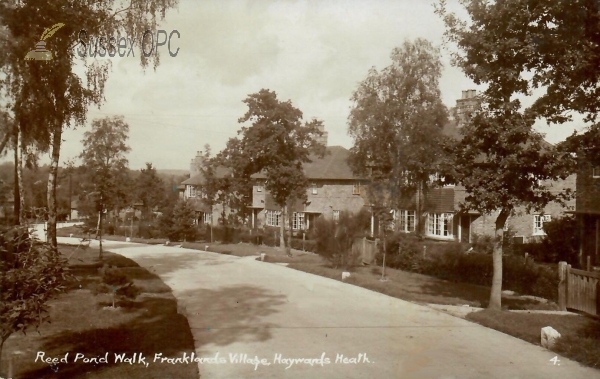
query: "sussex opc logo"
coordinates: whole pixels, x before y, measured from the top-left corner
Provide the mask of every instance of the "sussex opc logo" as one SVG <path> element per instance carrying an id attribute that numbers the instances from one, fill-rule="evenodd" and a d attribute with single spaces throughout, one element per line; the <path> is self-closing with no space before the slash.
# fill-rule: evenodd
<path id="1" fill-rule="evenodd" d="M 49 38 L 65 24 L 62 23 L 58 23 L 45 29 L 40 38 L 40 41 L 36 45 L 35 50 L 32 50 L 27 53 L 25 60 L 41 60 L 48 61 L 53 59 L 52 52 L 46 49 L 46 40 Z"/>

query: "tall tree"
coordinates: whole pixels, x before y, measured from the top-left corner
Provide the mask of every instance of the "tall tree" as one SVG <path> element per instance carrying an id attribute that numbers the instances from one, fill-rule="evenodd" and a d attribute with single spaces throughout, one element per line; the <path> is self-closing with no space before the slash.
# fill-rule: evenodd
<path id="1" fill-rule="evenodd" d="M 94 194 L 98 205 L 99 219 L 99 230 L 101 230 L 104 210 L 113 210 L 118 214 L 119 210 L 128 202 L 129 181 L 128 176 L 128 162 L 126 155 L 130 150 L 126 143 L 128 137 L 129 127 L 124 121 L 122 115 L 93 120 L 92 125 L 92 130 L 85 132 L 82 142 L 84 149 L 80 156 L 84 165 L 88 168 L 91 190 Z"/>
<path id="2" fill-rule="evenodd" d="M 92 104 L 100 105 L 104 99 L 104 85 L 108 77 L 111 59 L 96 59 L 97 54 L 102 58 L 108 54 L 114 57 L 116 48 L 108 48 L 111 43 L 115 47 L 122 40 L 141 38 L 148 31 L 155 36 L 159 19 L 164 19 L 166 10 L 176 5 L 177 0 L 135 0 L 127 4 L 117 0 L 96 2 L 81 0 L 52 0 L 43 2 L 28 0 L 7 0 L 0 3 L 0 58 L 0 68 L 4 76 L 0 84 L 0 95 L 6 100 L 7 108 L 14 117 L 16 143 L 21 147 L 20 151 L 31 144 L 40 152 L 50 151 L 51 157 L 50 174 L 48 180 L 48 239 L 56 249 L 56 185 L 63 128 L 85 125 L 87 108 Z M 43 54 L 45 58 L 52 56 L 51 60 L 25 60 L 40 41 L 46 43 L 50 54 Z M 159 55 L 156 51 L 149 55 L 139 53 L 142 68 L 152 64 L 155 68 L 159 62 Z M 84 75 L 80 76 L 76 73 L 75 66 L 84 62 Z M 145 51 L 151 50 L 146 39 Z"/>
<path id="3" fill-rule="evenodd" d="M 140 170 L 140 173 L 135 182 L 135 197 L 134 201 L 140 201 L 142 204 L 142 217 L 147 219 L 151 213 L 153 209 L 160 205 L 164 199 L 162 179 L 159 178 L 156 170 L 151 163 L 146 163 L 146 168 Z"/>
<path id="4" fill-rule="evenodd" d="M 543 136 L 533 130 L 533 123 L 537 117 L 546 117 L 549 121 L 562 122 L 568 119 L 564 112 L 567 106 L 580 111 L 590 110 L 579 102 L 587 96 L 579 96 L 586 86 L 580 78 L 572 80 L 570 70 L 578 71 L 588 63 L 575 62 L 582 52 L 577 50 L 589 42 L 580 43 L 573 51 L 569 45 L 566 29 L 582 29 L 574 20 L 582 18 L 591 21 L 589 16 L 562 14 L 566 9 L 582 12 L 581 2 L 537 2 L 524 0 L 496 1 L 460 0 L 469 15 L 470 21 L 463 21 L 453 13 L 448 12 L 442 0 L 435 10 L 445 21 L 447 42 L 455 45 L 453 52 L 453 64 L 459 67 L 477 84 L 488 85 L 481 97 L 481 107 L 462 130 L 465 137 L 456 147 L 455 178 L 463 184 L 469 193 L 463 208 L 478 210 L 484 214 L 499 211 L 495 226 L 496 241 L 493 253 L 494 271 L 489 308 L 501 309 L 502 257 L 503 230 L 507 219 L 517 206 L 524 206 L 527 210 L 542 209 L 549 201 L 561 201 L 570 197 L 570 192 L 552 193 L 540 183 L 545 180 L 564 179 L 574 169 L 570 154 L 559 154 L 556 148 L 543 142 Z M 539 86 L 546 87 L 547 92 L 538 98 L 531 107 L 524 109 L 515 95 L 529 95 Z M 561 29 L 555 41 L 551 41 L 557 29 Z"/>
<path id="5" fill-rule="evenodd" d="M 463 139 L 454 146 L 454 161 L 446 175 L 451 180 L 464 186 L 467 194 L 464 202 L 460 204 L 462 211 L 475 210 L 485 215 L 497 214 L 495 222 L 495 242 L 493 252 L 493 274 L 489 308 L 501 310 L 502 263 L 504 230 L 508 217 L 513 214 L 517 208 L 524 207 L 527 213 L 533 210 L 540 211 L 551 201 L 562 203 L 571 197 L 571 191 L 555 192 L 543 182 L 566 178 L 572 172 L 572 159 L 568 153 L 560 153 L 557 148 L 543 141 L 543 135 L 533 130 L 534 118 L 525 116 L 519 109 L 519 101 L 510 102 L 504 107 L 492 106 L 482 98 L 481 109 L 473 114 L 471 120 L 462 127 Z"/>
<path id="6" fill-rule="evenodd" d="M 488 85 L 486 92 L 491 98 L 504 99 L 515 94 L 532 95 L 537 88 L 535 102 L 526 110 L 538 117 L 544 117 L 551 122 L 561 123 L 571 119 L 573 110 L 583 114 L 587 120 L 595 120 L 600 110 L 600 65 L 600 22 L 600 3 L 592 0 L 576 1 L 496 0 L 459 0 L 469 16 L 467 21 L 446 9 L 446 0 L 441 0 L 435 10 L 445 21 L 447 42 L 455 47 L 453 51 L 454 64 L 462 68 L 475 83 Z"/>
<path id="7" fill-rule="evenodd" d="M 275 92 L 263 88 L 257 93 L 249 95 L 243 102 L 249 107 L 244 116 L 239 119 L 240 124 L 250 122 L 250 126 L 242 126 L 238 133 L 242 138 L 231 138 L 221 156 L 229 162 L 228 166 L 235 168 L 234 176 L 248 178 L 255 173 L 264 172 L 267 182 L 265 187 L 281 210 L 283 219 L 280 225 L 280 247 L 290 253 L 291 226 L 288 230 L 288 245 L 285 244 L 285 225 L 288 206 L 295 200 L 305 201 L 308 181 L 304 174 L 302 164 L 310 161 L 312 151 L 324 155 L 324 146 L 318 143 L 317 137 L 323 133 L 318 129 L 322 124 L 321 120 L 314 119 L 308 122 L 302 123 L 302 112 L 293 106 L 290 100 L 283 102 L 278 100 Z"/>
<path id="8" fill-rule="evenodd" d="M 413 42 L 405 41 L 402 47 L 394 49 L 391 54 L 392 64 L 379 72 L 374 67 L 370 70 L 366 79 L 359 84 L 351 99 L 353 104 L 348 121 L 348 132 L 354 140 L 350 161 L 355 172 L 364 175 L 371 174 L 372 182 L 369 192 L 372 204 L 387 209 L 386 214 L 392 209 L 398 209 L 402 200 L 417 195 L 417 232 L 422 230 L 423 195 L 427 193 L 431 183 L 430 177 L 437 172 L 442 153 L 441 145 L 443 140 L 442 129 L 447 119 L 447 111 L 441 100 L 439 85 L 442 67 L 439 50 L 428 41 L 423 39 L 417 39 Z"/>

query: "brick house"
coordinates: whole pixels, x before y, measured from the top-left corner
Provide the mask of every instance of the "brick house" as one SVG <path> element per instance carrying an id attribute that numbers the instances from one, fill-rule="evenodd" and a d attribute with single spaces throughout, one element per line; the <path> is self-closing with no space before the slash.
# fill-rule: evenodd
<path id="1" fill-rule="evenodd" d="M 424 226 L 423 230 L 426 237 L 434 239 L 464 242 L 473 242 L 473 235 L 493 235 L 495 231 L 495 221 L 499 212 L 495 212 L 489 215 L 483 215 L 474 211 L 460 212 L 460 203 L 467 197 L 466 189 L 460 184 L 433 188 L 423 196 L 423 207 L 425 215 L 423 220 Z M 564 207 L 557 203 L 550 203 L 540 212 L 527 214 L 525 208 L 517 208 L 514 215 L 509 217 L 506 228 L 513 232 L 517 242 L 523 243 L 536 241 L 544 236 L 543 223 L 575 209 L 575 200 L 572 200 Z M 453 116 L 445 127 L 443 133 L 459 138 L 459 131 L 471 111 L 475 108 L 477 101 L 475 90 L 463 91 L 462 98 L 457 100 L 457 106 L 449 113 Z M 416 198 L 405 201 L 403 209 L 398 209 L 394 215 L 400 231 L 409 232 L 415 232 Z M 567 188 L 575 189 L 575 174 L 564 180 L 550 181 L 545 184 L 557 192 Z"/>
<path id="2" fill-rule="evenodd" d="M 196 157 L 191 160 L 190 167 L 190 178 L 182 182 L 178 187 L 179 195 L 180 199 L 190 202 L 196 214 L 195 222 L 199 225 L 216 225 L 222 216 L 223 206 L 220 204 L 215 204 L 211 212 L 210 208 L 203 199 L 207 199 L 202 190 L 205 180 L 204 176 L 199 168 L 203 161 L 202 151 L 198 151 Z M 222 167 L 217 167 L 215 174 L 217 178 L 222 178 L 232 174 L 229 169 Z M 225 212 L 227 215 L 232 210 L 226 207 Z"/>
<path id="3" fill-rule="evenodd" d="M 310 182 L 307 191 L 307 199 L 305 203 L 298 201 L 287 211 L 292 220 L 293 230 L 307 230 L 311 228 L 315 219 L 322 216 L 328 219 L 337 219 L 342 211 L 358 212 L 368 204 L 367 196 L 368 180 L 355 176 L 347 162 L 350 153 L 346 148 L 339 146 L 327 146 L 325 155 L 321 158 L 313 155 L 312 162 L 303 165 L 304 172 Z M 279 227 L 281 222 L 281 209 L 266 190 L 264 185 L 266 177 L 262 174 L 253 175 L 254 182 L 252 194 L 252 227 Z"/>
<path id="4" fill-rule="evenodd" d="M 579 160 L 576 185 L 576 212 L 571 212 L 576 215 L 578 222 L 579 239 L 580 243 L 579 250 L 580 263 L 583 267 L 585 257 L 589 256 L 591 260 L 591 264 L 595 266 L 600 265 L 600 166 L 597 166 L 586 160 Z"/>

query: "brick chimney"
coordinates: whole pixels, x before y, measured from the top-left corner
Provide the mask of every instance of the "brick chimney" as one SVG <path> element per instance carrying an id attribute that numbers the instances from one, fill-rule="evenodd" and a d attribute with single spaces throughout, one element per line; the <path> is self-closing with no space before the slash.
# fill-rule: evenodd
<path id="1" fill-rule="evenodd" d="M 456 104 L 456 111 L 458 120 L 458 127 L 461 127 L 466 121 L 470 113 L 474 111 L 477 105 L 478 101 L 476 91 L 477 90 L 472 89 L 468 90 L 462 90 L 462 99 L 457 99 Z"/>
<path id="2" fill-rule="evenodd" d="M 329 132 L 325 131 L 324 125 L 320 125 L 318 128 L 322 133 L 322 135 L 316 138 L 317 141 L 325 146 L 327 146 L 328 142 L 328 133 Z"/>
<path id="3" fill-rule="evenodd" d="M 190 167 L 190 178 L 196 176 L 200 174 L 200 167 L 203 161 L 202 151 L 197 151 L 196 157 L 192 159 L 191 158 Z"/>

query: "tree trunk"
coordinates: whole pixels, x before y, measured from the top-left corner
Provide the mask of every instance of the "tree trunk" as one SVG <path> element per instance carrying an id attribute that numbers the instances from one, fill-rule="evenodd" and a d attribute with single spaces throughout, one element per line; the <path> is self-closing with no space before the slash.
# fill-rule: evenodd
<path id="1" fill-rule="evenodd" d="M 102 226 L 103 213 L 103 209 L 104 209 L 102 201 L 102 196 L 101 199 L 101 209 L 99 213 L 98 233 L 99 235 L 99 260 L 102 260 L 103 256 L 102 236 L 102 232 L 103 224 Z"/>
<path id="2" fill-rule="evenodd" d="M 503 251 L 502 247 L 503 243 L 504 229 L 506 221 L 510 213 L 506 208 L 503 208 L 497 218 L 495 224 L 495 237 L 493 253 L 493 273 L 492 284 L 488 309 L 497 310 L 501 310 L 502 275 L 502 261 Z"/>
<path id="3" fill-rule="evenodd" d="M 286 234 L 287 238 L 286 251 L 287 256 L 292 256 L 291 251 L 291 241 L 293 225 L 293 211 L 290 216 L 292 217 L 288 217 L 288 231 Z M 286 213 L 288 213 L 289 212 L 286 205 Z"/>
<path id="4" fill-rule="evenodd" d="M 422 182 L 419 181 L 417 185 L 416 200 L 415 228 L 417 236 L 424 236 L 423 213 L 423 205 L 422 207 L 423 199 L 423 189 Z"/>
<path id="5" fill-rule="evenodd" d="M 53 249 L 57 249 L 57 238 L 56 234 L 57 218 L 57 209 L 56 192 L 58 169 L 60 154 L 60 149 L 62 134 L 62 128 L 58 127 L 53 133 L 52 142 L 52 149 L 48 180 L 47 193 L 48 214 L 47 233 L 47 240 Z"/>
<path id="6" fill-rule="evenodd" d="M 13 193 L 14 205 L 13 209 L 14 225 L 20 225 L 20 211 L 21 213 L 20 204 L 20 198 L 19 175 L 19 162 L 20 164 L 19 155 L 18 141 L 19 137 L 19 128 L 15 128 L 14 143 L 14 182 Z"/>
<path id="7" fill-rule="evenodd" d="M 24 215 L 25 210 L 24 197 L 23 172 L 23 153 L 24 145 L 23 138 L 20 126 L 15 127 L 15 184 L 14 205 L 15 225 L 20 225 L 26 222 Z"/>
<path id="8" fill-rule="evenodd" d="M 280 231 L 280 249 L 281 251 L 285 251 L 285 224 L 286 208 L 284 205 L 281 209 Z"/>

